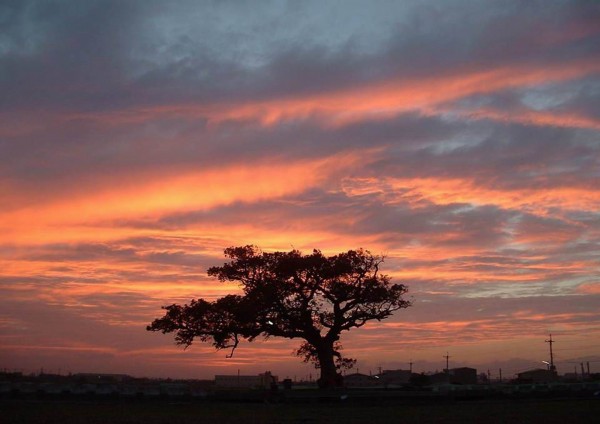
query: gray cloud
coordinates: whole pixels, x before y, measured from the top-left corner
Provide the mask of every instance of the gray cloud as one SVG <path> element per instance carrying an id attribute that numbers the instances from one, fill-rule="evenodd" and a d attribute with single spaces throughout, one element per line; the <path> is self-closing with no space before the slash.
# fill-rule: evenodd
<path id="1" fill-rule="evenodd" d="M 360 1 L 340 8 L 319 4 L 319 14 L 314 13 L 317 3 L 292 4 L 277 2 L 262 5 L 183 2 L 167 5 L 157 2 L 128 2 L 98 1 L 79 3 L 65 1 L 49 2 L 12 2 L 4 6 L 2 15 L 9 24 L 3 42 L 4 108 L 31 107 L 75 108 L 79 110 L 107 110 L 137 103 L 146 105 L 177 101 L 203 101 L 232 98 L 262 98 L 293 93 L 315 93 L 391 76 L 410 76 L 466 66 L 484 67 L 511 62 L 553 62 L 598 54 L 596 33 L 572 40 L 567 36 L 579 26 L 590 27 L 599 12 L 591 2 L 566 3 L 558 1 L 528 4 L 512 1 L 501 2 L 493 6 L 477 2 L 419 2 L 407 5 L 391 2 L 382 7 L 366 8 Z"/>
<path id="2" fill-rule="evenodd" d="M 132 230 L 141 235 L 66 242 L 17 240 L 0 245 L 0 253 L 14 265 L 0 274 L 3 316 L 31 330 L 3 329 L 1 336 L 16 337 L 23 343 L 36 338 L 49 345 L 94 343 L 103 348 L 75 358 L 81 364 L 110 362 L 125 351 L 163 347 L 171 343 L 153 341 L 140 329 L 123 323 L 152 319 L 164 301 L 149 293 L 155 285 L 206 284 L 205 268 L 224 261 L 216 252 L 237 237 L 235 229 L 228 235 L 198 234 L 197 228 L 234 228 L 239 224 L 251 225 L 255 230 L 297 234 L 312 230 L 351 240 L 368 240 L 394 252 L 410 246 L 448 253 L 448 257 L 407 257 L 391 254 L 384 266 L 391 273 L 417 269 L 423 273 L 406 281 L 418 303 L 393 321 L 424 325 L 407 335 L 413 345 L 448 343 L 447 329 L 426 327 L 429 322 L 474 321 L 460 330 L 462 338 L 477 343 L 486 333 L 502 340 L 567 324 L 578 334 L 597 327 L 597 295 L 574 295 L 580 289 L 597 283 L 600 235 L 600 218 L 594 205 L 600 171 L 600 147 L 597 128 L 565 124 L 525 122 L 470 116 L 480 108 L 488 108 L 518 119 L 527 111 L 599 119 L 598 71 L 557 81 L 540 80 L 464 96 L 438 105 L 439 110 L 418 109 L 381 115 L 386 109 L 335 127 L 317 112 L 287 117 L 266 126 L 249 117 L 231 117 L 219 123 L 209 122 L 210 112 L 218 106 L 328 95 L 394 81 L 407 82 L 503 69 L 549 69 L 599 61 L 598 5 L 590 1 L 389 1 L 367 6 L 362 1 L 328 2 L 65 1 L 4 1 L 0 6 L 0 203 L 7 216 L 84 195 L 195 172 L 264 162 L 278 165 L 354 153 L 364 159 L 336 172 L 302 192 L 263 200 L 222 202 L 216 207 L 139 217 L 112 217 L 85 225 Z M 440 203 L 392 182 L 412 179 L 473 182 L 473 187 L 508 197 L 521 190 L 555 198 L 535 206 L 503 203 L 501 198 L 471 202 L 469 197 Z M 15 224 L 15 234 L 37 224 L 26 216 Z M 45 354 L 42 360 L 59 361 L 61 355 Z M 380 329 L 370 335 L 383 338 L 390 330 Z M 585 194 L 579 208 L 576 189 Z M 35 354 L 27 354 L 28 365 L 35 363 Z M 550 317 L 545 323 L 533 318 L 546 315 Z"/>

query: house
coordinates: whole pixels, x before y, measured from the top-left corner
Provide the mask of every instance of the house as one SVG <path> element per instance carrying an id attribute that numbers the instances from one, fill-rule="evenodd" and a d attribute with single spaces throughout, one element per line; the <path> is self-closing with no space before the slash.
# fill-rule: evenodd
<path id="1" fill-rule="evenodd" d="M 72 375 L 72 378 L 79 382 L 94 383 L 106 383 L 125 382 L 133 380 L 133 377 L 125 374 L 117 374 L 95 373 L 78 373 Z"/>
<path id="2" fill-rule="evenodd" d="M 473 368 L 465 367 L 461 367 L 448 370 L 449 378 L 451 384 L 461 384 L 465 385 L 472 384 L 477 384 L 477 370 Z"/>
<path id="3" fill-rule="evenodd" d="M 267 372 L 257 375 L 215 375 L 215 386 L 219 388 L 269 388 L 273 384 L 278 384 L 278 377 L 271 374 L 268 370 Z"/>
<path id="4" fill-rule="evenodd" d="M 343 381 L 345 387 L 351 388 L 355 388 L 372 387 L 378 385 L 379 383 L 377 378 L 367 375 L 359 373 L 349 374 L 344 376 Z"/>
<path id="5" fill-rule="evenodd" d="M 458 368 L 451 369 L 447 370 L 444 370 L 444 372 L 436 373 L 429 376 L 431 384 L 437 385 L 452 384 L 464 385 L 473 384 L 477 384 L 477 370 L 473 368 L 465 367 Z"/>
<path id="6" fill-rule="evenodd" d="M 559 379 L 555 370 L 543 369 L 534 369 L 516 374 L 518 375 L 517 381 L 520 383 L 542 383 L 553 382 Z"/>
<path id="7" fill-rule="evenodd" d="M 444 372 L 436 372 L 436 373 L 429 375 L 429 380 L 432 385 L 442 385 L 449 384 L 450 382 L 450 377 L 448 373 Z"/>
<path id="8" fill-rule="evenodd" d="M 386 386 L 393 385 L 405 385 L 410 383 L 412 372 L 408 370 L 384 370 L 379 374 L 375 376 L 381 386 L 382 385 Z"/>

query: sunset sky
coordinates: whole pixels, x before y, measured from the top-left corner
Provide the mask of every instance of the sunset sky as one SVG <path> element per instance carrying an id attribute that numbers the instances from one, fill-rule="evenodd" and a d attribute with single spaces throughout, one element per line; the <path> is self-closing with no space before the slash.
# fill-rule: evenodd
<path id="1" fill-rule="evenodd" d="M 161 314 L 161 306 L 201 297 L 210 300 L 239 289 L 207 277 L 207 267 L 224 263 L 223 248 L 254 243 L 265 251 L 321 249 L 326 255 L 361 247 L 386 257 L 382 270 L 408 287 L 413 306 L 343 336 L 345 355 L 358 359 L 359 372 L 412 367 L 415 371 L 442 370 L 448 351 L 451 366 L 469 366 L 507 376 L 549 360 L 547 337 L 552 332 L 558 373 L 571 372 L 577 363 L 589 360 L 592 372 L 600 372 L 600 5 L 594 0 L 304 1 L 52 1 L 2 0 L 0 8 L 0 368 L 20 371 L 125 373 L 137 376 L 212 378 L 215 374 L 273 372 L 281 377 L 303 377 L 316 371 L 291 354 L 300 342 L 276 339 L 241 344 L 234 358 L 199 342 L 184 351 L 167 335 L 147 332 L 144 327 Z"/>

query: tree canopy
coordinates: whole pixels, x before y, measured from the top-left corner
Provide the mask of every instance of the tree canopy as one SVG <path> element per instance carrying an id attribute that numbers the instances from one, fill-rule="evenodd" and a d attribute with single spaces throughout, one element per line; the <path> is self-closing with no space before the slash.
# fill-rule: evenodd
<path id="1" fill-rule="evenodd" d="M 251 341 L 260 336 L 269 337 L 299 338 L 304 340 L 296 353 L 306 361 L 311 361 L 321 370 L 320 387 L 330 387 L 340 383 L 339 368 L 350 368 L 356 361 L 342 356 L 340 338 L 342 332 L 365 325 L 369 321 L 386 319 L 396 310 L 410 306 L 410 302 L 402 298 L 408 288 L 401 284 L 392 284 L 390 278 L 379 271 L 384 257 L 373 255 L 367 250 L 353 250 L 328 257 L 316 250 L 307 256 L 297 251 L 266 253 L 253 245 L 225 248 L 225 256 L 231 260 L 222 266 L 208 268 L 208 274 L 222 281 L 237 281 L 244 294 L 228 295 L 211 302 L 203 299 L 192 300 L 189 304 L 164 306 L 165 315 L 153 321 L 146 329 L 166 333 L 175 333 L 176 344 L 188 347 L 195 339 L 212 343 L 216 349 L 231 349 L 228 357 L 232 356 L 241 339 Z"/>

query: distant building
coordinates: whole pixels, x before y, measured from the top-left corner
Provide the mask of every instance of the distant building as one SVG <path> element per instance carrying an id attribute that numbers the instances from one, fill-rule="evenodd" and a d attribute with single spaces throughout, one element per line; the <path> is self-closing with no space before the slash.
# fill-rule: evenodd
<path id="1" fill-rule="evenodd" d="M 9 372 L 3 371 L 5 372 L 0 372 L 0 380 L 3 381 L 15 381 L 22 380 L 24 376 L 22 372 Z"/>
<path id="2" fill-rule="evenodd" d="M 378 385 L 379 383 L 377 378 L 367 375 L 358 373 L 349 374 L 344 376 L 343 381 L 345 387 L 354 388 L 368 387 L 372 387 Z"/>
<path id="3" fill-rule="evenodd" d="M 219 388 L 269 388 L 273 384 L 278 384 L 278 377 L 273 375 L 268 371 L 264 373 L 255 376 L 249 375 L 215 375 L 215 386 Z"/>
<path id="4" fill-rule="evenodd" d="M 190 385 L 184 382 L 164 382 L 160 384 L 160 392 L 162 395 L 173 396 L 186 396 L 191 394 Z"/>
<path id="5" fill-rule="evenodd" d="M 565 381 L 569 381 L 574 382 L 584 378 L 581 375 L 576 372 L 574 373 L 565 373 L 563 376 L 563 380 Z"/>
<path id="6" fill-rule="evenodd" d="M 472 384 L 477 384 L 477 370 L 473 368 L 465 367 L 456 368 L 443 371 L 445 372 L 436 373 L 429 376 L 431 384 L 459 384 L 463 385 Z"/>
<path id="7" fill-rule="evenodd" d="M 96 383 L 103 382 L 121 382 L 130 381 L 134 378 L 125 374 L 115 374 L 93 373 L 78 373 L 72 375 L 72 378 L 82 382 Z"/>
<path id="8" fill-rule="evenodd" d="M 412 374 L 412 372 L 408 370 L 386 370 L 374 377 L 378 380 L 378 383 L 385 386 L 392 385 L 402 385 L 409 384 Z"/>
<path id="9" fill-rule="evenodd" d="M 449 378 L 451 384 L 477 384 L 477 370 L 473 368 L 465 367 L 459 367 L 461 368 L 456 368 L 448 370 Z"/>
<path id="10" fill-rule="evenodd" d="M 428 376 L 431 384 L 436 385 L 449 384 L 450 382 L 450 377 L 448 373 L 444 372 L 437 372 Z"/>
<path id="11" fill-rule="evenodd" d="M 536 369 L 518 373 L 517 376 L 518 376 L 517 381 L 521 383 L 544 383 L 557 381 L 558 377 L 556 371 L 552 370 L 544 369 Z"/>

